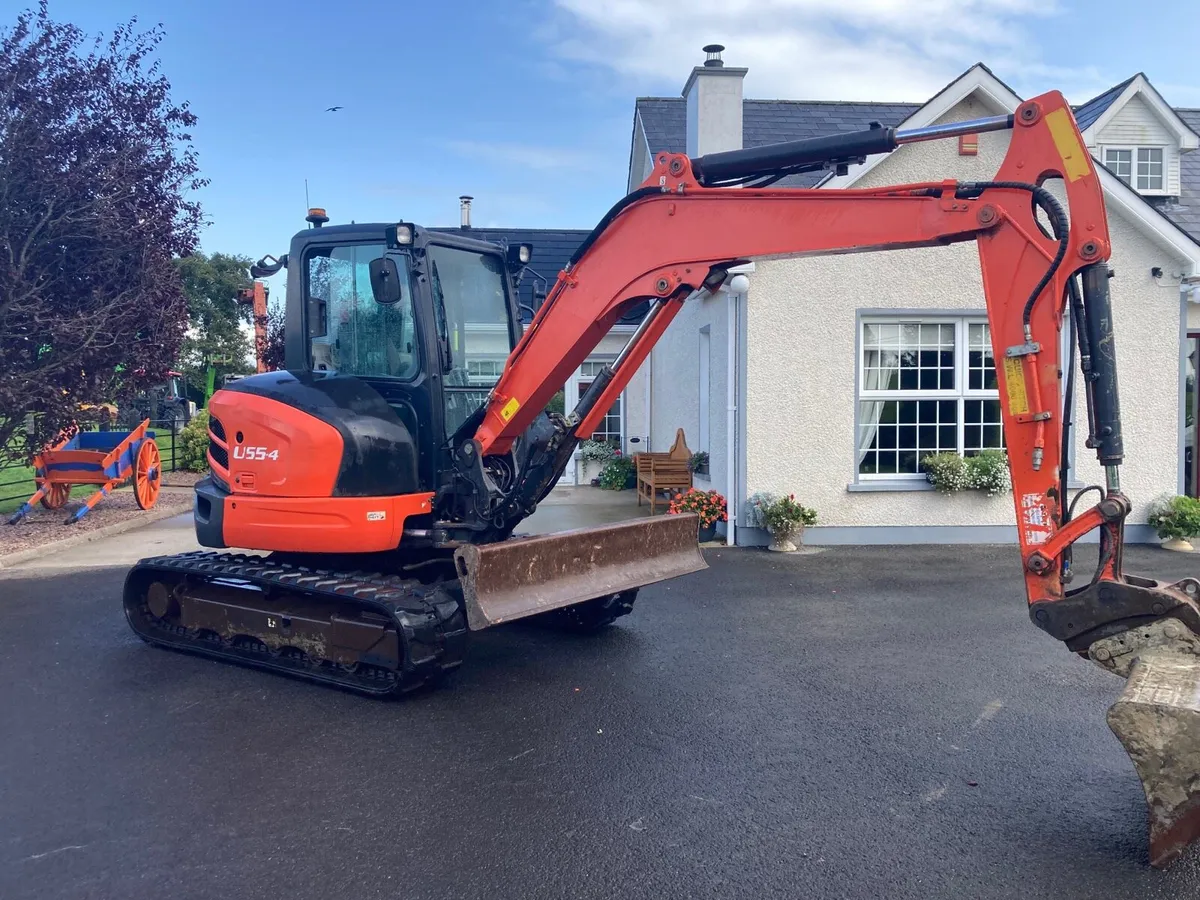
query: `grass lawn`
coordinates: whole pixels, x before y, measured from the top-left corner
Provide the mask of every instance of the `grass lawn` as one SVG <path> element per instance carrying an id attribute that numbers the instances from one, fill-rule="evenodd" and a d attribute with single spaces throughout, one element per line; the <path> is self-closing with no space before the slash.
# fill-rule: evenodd
<path id="1" fill-rule="evenodd" d="M 27 466 L 11 466 L 0 468 L 0 515 L 7 515 L 18 509 L 36 490 L 33 467 Z M 173 434 L 168 430 L 156 431 L 155 440 L 161 454 L 164 471 L 173 471 L 172 461 L 178 436 Z M 99 486 L 88 484 L 74 487 L 71 492 L 71 498 L 86 497 L 97 490 Z"/>

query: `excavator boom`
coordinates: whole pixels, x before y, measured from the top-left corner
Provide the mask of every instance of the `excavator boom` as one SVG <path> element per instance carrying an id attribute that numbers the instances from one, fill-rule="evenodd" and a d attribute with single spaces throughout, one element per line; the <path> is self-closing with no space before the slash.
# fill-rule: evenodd
<path id="1" fill-rule="evenodd" d="M 1130 679 L 1108 719 L 1133 759 L 1150 804 L 1152 861 L 1163 865 L 1200 833 L 1200 615 L 1200 582 L 1191 579 L 1168 585 L 1122 572 L 1123 524 L 1132 506 L 1119 487 L 1123 448 L 1107 262 L 1111 249 L 1102 185 L 1065 99 L 1055 91 L 1024 102 L 1014 114 L 908 132 L 881 129 L 701 157 L 659 153 L 649 179 L 609 211 L 565 269 L 511 355 L 475 435 L 471 450 L 485 460 L 508 453 L 549 399 L 622 314 L 650 297 L 652 309 L 617 360 L 600 374 L 568 418 L 575 440 L 589 436 L 685 301 L 722 284 L 731 268 L 749 259 L 932 246 L 965 241 L 977 242 L 997 375 L 1027 598 L 1033 624 L 1103 667 Z M 796 172 L 848 164 L 908 142 L 1011 127 L 1009 152 L 994 179 L 976 183 L 943 182 L 836 191 L 769 187 L 769 183 Z M 1089 412 L 1090 440 L 1107 475 L 1097 503 L 1078 515 L 1070 515 L 1064 452 L 1064 374 L 1075 362 L 1060 359 L 1060 337 L 1069 305 L 1076 334 Z M 1071 590 L 1071 544 L 1092 530 L 1100 530 L 1100 564 L 1087 585 Z"/>

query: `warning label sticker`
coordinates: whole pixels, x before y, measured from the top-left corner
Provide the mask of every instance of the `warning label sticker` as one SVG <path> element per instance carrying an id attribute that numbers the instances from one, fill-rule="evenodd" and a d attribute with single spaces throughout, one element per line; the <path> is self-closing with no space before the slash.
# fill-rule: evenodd
<path id="1" fill-rule="evenodd" d="M 1029 405 L 1023 366 L 1020 358 L 1005 357 L 1004 362 L 1006 391 L 1009 410 L 1012 415 L 1023 415 L 1029 413 Z"/>

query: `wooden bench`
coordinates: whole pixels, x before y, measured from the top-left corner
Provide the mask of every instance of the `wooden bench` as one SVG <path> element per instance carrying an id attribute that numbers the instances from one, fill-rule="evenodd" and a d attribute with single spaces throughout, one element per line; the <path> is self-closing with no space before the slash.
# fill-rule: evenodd
<path id="1" fill-rule="evenodd" d="M 676 492 L 692 488 L 692 474 L 687 465 L 692 452 L 687 447 L 683 429 L 678 429 L 674 443 L 669 451 L 639 453 L 634 456 L 636 475 L 638 506 L 645 500 L 649 501 L 652 516 L 655 512 L 660 493 L 665 492 L 668 499 Z"/>

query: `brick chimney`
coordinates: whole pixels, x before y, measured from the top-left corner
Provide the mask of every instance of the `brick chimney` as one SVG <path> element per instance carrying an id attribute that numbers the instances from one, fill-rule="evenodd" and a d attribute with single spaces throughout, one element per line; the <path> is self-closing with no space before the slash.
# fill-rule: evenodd
<path id="1" fill-rule="evenodd" d="M 693 69 L 682 92 L 687 108 L 687 155 L 694 157 L 709 153 L 742 148 L 743 81 L 748 69 L 726 67 L 721 57 L 724 47 L 719 44 L 710 44 L 703 48 L 706 58 L 704 64 Z"/>

